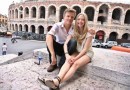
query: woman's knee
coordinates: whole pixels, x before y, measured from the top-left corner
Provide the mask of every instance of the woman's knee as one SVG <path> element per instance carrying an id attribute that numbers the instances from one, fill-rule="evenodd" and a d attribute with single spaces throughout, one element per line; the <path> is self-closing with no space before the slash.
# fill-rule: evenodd
<path id="1" fill-rule="evenodd" d="M 80 65 L 78 62 L 74 62 L 72 66 L 73 68 L 78 69 Z"/>

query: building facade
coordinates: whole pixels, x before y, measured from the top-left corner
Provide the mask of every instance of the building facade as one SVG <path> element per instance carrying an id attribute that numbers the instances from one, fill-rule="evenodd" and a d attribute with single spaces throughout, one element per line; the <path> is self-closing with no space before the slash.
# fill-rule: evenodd
<path id="1" fill-rule="evenodd" d="M 96 33 L 95 38 L 101 40 L 99 41 L 105 42 L 109 40 L 114 41 L 118 40 L 119 39 L 126 40 L 130 40 L 130 4 L 113 3 L 95 2 L 91 2 L 84 0 L 26 0 L 26 1 L 18 3 L 14 3 L 9 6 L 8 13 L 8 29 L 14 31 L 23 31 L 35 33 L 40 34 L 46 34 L 50 29 L 54 23 L 61 21 L 63 17 L 63 13 L 66 8 L 73 8 L 76 10 L 77 14 L 80 13 L 86 13 L 88 17 L 88 22 L 89 28 L 92 28 L 96 30 Z"/>
<path id="2" fill-rule="evenodd" d="M 0 27 L 6 27 L 7 25 L 7 16 L 0 14 Z"/>

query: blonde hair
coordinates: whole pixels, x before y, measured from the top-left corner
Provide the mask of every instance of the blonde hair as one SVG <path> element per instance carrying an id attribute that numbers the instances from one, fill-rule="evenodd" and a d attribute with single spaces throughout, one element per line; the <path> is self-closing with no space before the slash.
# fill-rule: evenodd
<path id="1" fill-rule="evenodd" d="M 88 18 L 86 14 L 84 13 L 79 13 L 76 18 L 75 22 L 74 31 L 74 37 L 77 41 L 80 45 L 81 44 L 85 38 L 88 31 L 88 24 L 87 26 L 88 22 Z M 85 22 L 83 23 L 85 24 L 83 29 L 82 32 L 83 33 L 79 33 L 77 22 L 77 20 L 80 15 L 83 15 L 84 17 Z"/>
<path id="2" fill-rule="evenodd" d="M 63 18 L 67 12 L 70 12 L 75 14 L 74 18 L 76 15 L 76 10 L 71 8 L 67 8 L 67 10 L 66 8 L 63 14 Z"/>

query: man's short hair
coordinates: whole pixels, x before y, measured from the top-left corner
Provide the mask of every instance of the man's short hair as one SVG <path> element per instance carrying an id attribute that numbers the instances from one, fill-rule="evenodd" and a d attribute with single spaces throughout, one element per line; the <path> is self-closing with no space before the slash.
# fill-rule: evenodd
<path id="1" fill-rule="evenodd" d="M 74 13 L 76 17 L 76 10 L 72 8 L 68 8 L 66 9 L 65 10 L 63 14 L 63 18 L 64 16 L 67 12 L 69 12 Z"/>

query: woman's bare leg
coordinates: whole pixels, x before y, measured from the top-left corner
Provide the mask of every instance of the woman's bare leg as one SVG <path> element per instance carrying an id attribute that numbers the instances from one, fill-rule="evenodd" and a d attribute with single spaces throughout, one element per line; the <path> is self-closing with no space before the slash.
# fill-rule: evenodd
<path id="1" fill-rule="evenodd" d="M 85 65 L 90 62 L 90 58 L 86 55 L 82 56 L 81 58 L 74 62 L 74 63 L 70 68 L 68 72 L 66 73 L 64 77 L 61 81 L 62 82 L 66 81 L 71 78 L 78 68 Z"/>

